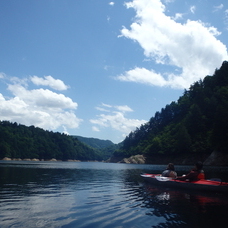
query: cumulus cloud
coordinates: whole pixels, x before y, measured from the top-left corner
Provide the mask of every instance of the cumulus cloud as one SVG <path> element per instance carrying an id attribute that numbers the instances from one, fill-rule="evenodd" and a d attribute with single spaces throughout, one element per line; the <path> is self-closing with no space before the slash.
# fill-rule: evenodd
<path id="1" fill-rule="evenodd" d="M 109 113 L 104 114 L 104 113 L 98 115 L 96 119 L 91 119 L 90 122 L 97 126 L 93 126 L 93 130 L 96 131 L 100 131 L 101 128 L 111 128 L 115 130 L 119 131 L 123 133 L 123 136 L 125 136 L 138 127 L 147 122 L 146 120 L 130 119 L 125 116 L 127 112 L 133 112 L 133 111 L 130 107 L 126 105 L 120 106 L 115 106 L 102 104 L 101 106 L 105 106 L 107 110 L 108 107 L 109 109 Z"/>
<path id="2" fill-rule="evenodd" d="M 26 84 L 21 83 L 21 80 L 14 78 L 13 83 L 8 85 L 8 91 L 12 94 L 11 98 L 6 99 L 1 93 L 0 96 L 0 112 L 1 120 L 7 120 L 13 122 L 17 122 L 28 126 L 33 125 L 48 130 L 55 130 L 62 127 L 66 133 L 67 128 L 77 128 L 82 121 L 82 120 L 77 117 L 74 112 L 77 108 L 77 103 L 70 98 L 65 96 L 66 95 L 56 93 L 50 90 L 41 88 L 37 89 L 28 89 Z"/>
<path id="3" fill-rule="evenodd" d="M 152 70 L 148 70 L 144 68 L 135 67 L 137 68 L 128 71 L 116 77 L 118 80 L 125 81 L 137 82 L 145 84 L 153 85 L 158 86 L 164 86 L 168 83 L 166 81 L 162 76 L 162 75 Z"/>
<path id="4" fill-rule="evenodd" d="M 113 2 L 109 2 L 109 5 L 114 6 L 115 3 Z"/>
<path id="5" fill-rule="evenodd" d="M 33 76 L 32 75 L 31 80 L 34 84 L 40 86 L 38 85 L 48 86 L 52 88 L 52 89 L 59 90 L 67 90 L 68 88 L 69 87 L 65 85 L 64 82 L 59 79 L 55 79 L 51 76 L 44 76 L 44 78 L 42 78 L 37 76 Z"/>
<path id="6" fill-rule="evenodd" d="M 58 94 L 47 89 L 40 89 L 28 90 L 24 87 L 20 85 L 16 84 L 17 85 L 10 85 L 8 86 L 8 90 L 16 97 L 18 97 L 29 105 L 36 107 L 48 109 L 54 109 L 52 108 L 59 109 L 76 109 L 77 107 L 77 103 L 73 102 L 70 97 L 66 97 L 62 94 Z"/>
<path id="7" fill-rule="evenodd" d="M 162 74 L 153 70 L 137 67 L 122 74 L 115 77 L 119 80 L 136 82 L 153 85 L 154 86 L 168 86 L 174 88 L 187 88 L 194 82 L 205 76 L 213 73 L 216 68 L 220 67 L 223 61 L 227 59 L 227 47 L 216 38 L 221 34 L 215 27 L 205 24 L 201 21 L 196 21 L 188 20 L 184 23 L 178 23 L 172 18 L 165 14 L 166 8 L 164 4 L 159 0 L 149 1 L 151 0 L 134 0 L 125 4 L 127 8 L 133 8 L 136 13 L 135 21 L 131 24 L 130 29 L 123 27 L 121 31 L 121 36 L 136 41 L 143 48 L 145 56 L 153 61 L 157 64 L 174 67 L 180 69 L 180 73 L 166 72 Z"/>

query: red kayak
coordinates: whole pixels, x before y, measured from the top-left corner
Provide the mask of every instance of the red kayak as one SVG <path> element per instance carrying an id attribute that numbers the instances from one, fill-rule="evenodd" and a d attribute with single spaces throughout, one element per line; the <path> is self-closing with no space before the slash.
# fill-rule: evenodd
<path id="1" fill-rule="evenodd" d="M 143 179 L 151 183 L 168 187 L 183 188 L 199 190 L 204 191 L 224 192 L 227 192 L 228 194 L 228 183 L 226 182 L 219 181 L 215 180 L 209 180 L 203 179 L 196 181 L 190 181 L 192 182 L 185 180 L 187 181 L 176 180 L 169 177 L 163 177 L 159 174 L 141 174 L 141 177 L 145 178 Z"/>

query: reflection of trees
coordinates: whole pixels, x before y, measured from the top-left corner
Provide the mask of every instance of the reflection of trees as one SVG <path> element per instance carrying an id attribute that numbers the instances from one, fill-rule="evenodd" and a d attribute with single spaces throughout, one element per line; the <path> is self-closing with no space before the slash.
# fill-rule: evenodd
<path id="1" fill-rule="evenodd" d="M 117 182 L 121 180 L 123 173 L 118 170 L 106 169 L 84 169 L 76 168 L 76 162 L 74 168 L 44 168 L 41 166 L 49 166 L 44 163 L 39 163 L 39 165 L 35 165 L 32 168 L 30 164 L 25 164 L 15 163 L 15 164 L 7 166 L 0 167 L 0 190 L 9 191 L 14 193 L 13 195 L 27 196 L 31 195 L 42 194 L 51 194 L 60 192 L 64 190 L 64 189 L 70 191 L 94 189 L 94 187 L 99 186 L 106 186 L 110 183 Z M 99 163 L 95 164 L 98 165 Z"/>
<path id="2" fill-rule="evenodd" d="M 159 188 L 149 185 L 145 185 L 142 190 L 143 190 L 143 207 L 150 208 L 152 208 L 151 212 L 147 213 L 147 215 L 153 216 L 162 217 L 167 221 L 162 223 L 155 227 L 185 227 L 183 226 L 187 224 L 181 219 L 181 216 L 177 213 L 176 213 L 172 203 L 172 196 L 169 191 L 164 190 L 166 189 Z M 156 226 L 151 226 L 154 227 Z"/>
<path id="3" fill-rule="evenodd" d="M 156 216 L 162 218 L 164 218 L 165 222 L 160 222 L 158 226 L 151 226 L 156 228 L 173 227 L 218 227 L 218 224 L 224 224 L 228 222 L 227 214 L 228 204 L 228 200 L 226 196 L 217 195 L 213 194 L 199 194 L 195 192 L 189 191 L 177 191 L 170 189 L 158 187 L 148 184 L 146 184 L 141 187 L 140 192 L 142 199 L 142 203 L 141 207 L 147 208 L 152 210 L 146 214 L 149 216 Z M 214 210 L 214 216 L 211 215 Z M 211 226 L 212 223 L 215 226 Z"/>
<path id="4" fill-rule="evenodd" d="M 146 209 L 145 215 L 153 217 L 152 218 L 155 222 L 152 224 L 156 224 L 157 217 L 159 221 L 165 221 L 159 223 L 159 226 L 151 226 L 154 227 L 185 227 L 186 224 L 179 214 L 173 206 L 173 202 L 171 202 L 176 200 L 174 200 L 171 193 L 165 189 L 161 188 L 157 188 L 151 185 L 147 184 L 142 184 L 140 176 L 140 170 L 124 170 L 122 177 L 124 178 L 124 185 L 126 197 L 126 201 L 128 201 L 130 207 L 141 208 Z"/>
<path id="5" fill-rule="evenodd" d="M 82 186 L 83 184 L 88 186 L 89 181 L 89 177 L 91 178 L 96 175 L 94 171 L 88 169 L 86 173 L 82 170 L 72 169 L 56 169 L 36 168 L 32 168 L 20 167 L 19 164 L 17 168 L 17 166 L 4 167 L 0 167 L 1 176 L 2 178 L 0 188 L 4 189 L 8 191 L 12 191 L 16 195 L 20 195 L 22 196 L 38 194 L 51 194 L 59 191 L 64 188 L 77 188 L 79 182 L 84 182 L 79 184 Z M 77 178 L 87 175 L 87 179 Z"/>

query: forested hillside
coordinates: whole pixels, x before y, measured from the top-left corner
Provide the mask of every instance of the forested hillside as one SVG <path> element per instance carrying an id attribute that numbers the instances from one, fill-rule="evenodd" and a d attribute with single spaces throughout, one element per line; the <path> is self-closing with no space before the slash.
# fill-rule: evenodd
<path id="1" fill-rule="evenodd" d="M 64 134 L 59 133 L 55 133 L 48 131 L 32 126 L 28 127 L 15 123 L 11 123 L 7 121 L 0 121 L 0 159 L 5 157 L 12 158 L 19 158 L 23 159 L 28 158 L 32 159 L 34 158 L 48 160 L 54 158 L 58 160 L 70 160 L 68 159 L 77 160 L 103 160 L 100 152 L 91 148 L 80 142 L 77 138 Z"/>
<path id="2" fill-rule="evenodd" d="M 112 141 L 108 140 L 103 140 L 95 138 L 91 138 L 79 136 L 72 136 L 75 137 L 80 141 L 88 146 L 94 148 L 92 149 L 98 150 L 100 154 L 104 161 L 105 160 L 109 159 L 112 156 L 114 151 L 118 148 L 119 148 L 119 146 L 118 144 L 114 144 Z"/>
<path id="3" fill-rule="evenodd" d="M 123 142 L 122 147 L 113 154 L 117 157 L 128 157 L 137 154 L 142 154 L 151 156 L 156 155 L 163 155 L 175 157 L 186 155 L 204 155 L 216 150 L 221 152 L 228 153 L 228 62 L 224 61 L 220 69 L 216 69 L 213 76 L 207 76 L 202 80 L 195 82 L 177 101 L 167 105 L 154 115 L 148 122 L 129 134 Z"/>

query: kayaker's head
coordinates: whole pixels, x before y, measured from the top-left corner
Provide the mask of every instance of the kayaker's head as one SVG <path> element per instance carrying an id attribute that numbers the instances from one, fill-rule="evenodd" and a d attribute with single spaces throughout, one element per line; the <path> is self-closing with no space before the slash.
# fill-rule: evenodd
<path id="1" fill-rule="evenodd" d="M 167 167 L 167 170 L 171 170 L 174 171 L 175 170 L 174 165 L 173 163 L 169 163 Z"/>
<path id="2" fill-rule="evenodd" d="M 199 161 L 195 164 L 195 167 L 198 169 L 196 170 L 201 170 L 203 167 L 203 163 Z"/>

